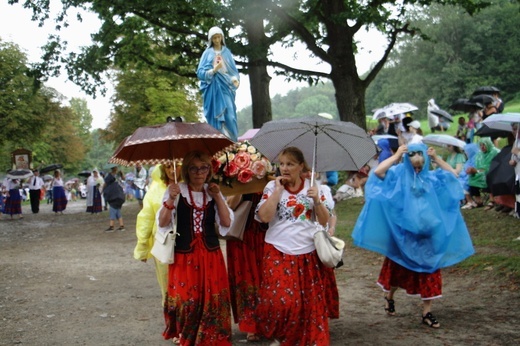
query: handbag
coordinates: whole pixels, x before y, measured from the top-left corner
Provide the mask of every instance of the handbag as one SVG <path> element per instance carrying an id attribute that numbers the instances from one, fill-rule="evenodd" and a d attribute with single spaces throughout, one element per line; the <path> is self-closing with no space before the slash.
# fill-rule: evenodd
<path id="1" fill-rule="evenodd" d="M 177 228 L 177 218 L 172 222 L 172 229 L 168 232 L 162 233 L 157 231 L 154 238 L 154 243 L 152 248 L 151 253 L 156 259 L 162 263 L 166 264 L 170 264 L 174 263 L 174 257 L 175 239 L 178 234 L 176 230 Z M 178 195 L 175 201 L 176 206 L 179 198 Z"/>
<path id="2" fill-rule="evenodd" d="M 342 259 L 344 251 L 345 245 L 344 241 L 336 237 L 331 236 L 323 226 L 316 222 L 316 228 L 317 230 L 314 235 L 314 242 L 318 256 L 320 260 L 326 267 L 331 268 L 337 268 L 343 265 Z"/>
<path id="3" fill-rule="evenodd" d="M 242 201 L 238 207 L 234 211 L 234 220 L 225 238 L 228 239 L 241 240 L 242 242 L 246 225 L 252 205 L 252 201 Z"/>

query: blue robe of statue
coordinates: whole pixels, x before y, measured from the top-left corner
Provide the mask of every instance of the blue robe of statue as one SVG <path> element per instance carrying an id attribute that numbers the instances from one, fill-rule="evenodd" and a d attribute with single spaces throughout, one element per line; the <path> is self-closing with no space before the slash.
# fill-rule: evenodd
<path id="1" fill-rule="evenodd" d="M 358 218 L 352 234 L 355 245 L 385 255 L 393 261 L 413 271 L 431 273 L 438 269 L 450 266 L 460 262 L 474 253 L 472 242 L 468 230 L 460 212 L 460 201 L 464 196 L 460 182 L 452 173 L 439 169 L 429 171 L 430 159 L 426 154 L 427 148 L 422 144 L 413 144 L 408 146 L 408 151 L 422 151 L 425 163 L 421 172 L 415 173 L 407 154 L 403 154 L 403 162 L 390 168 L 383 179 L 371 173 L 365 187 L 365 204 Z"/>
<path id="2" fill-rule="evenodd" d="M 229 136 L 233 141 L 237 141 L 238 130 L 235 100 L 236 88 L 232 80 L 239 80 L 239 74 L 230 51 L 227 47 L 223 45 L 220 55 L 224 62 L 225 67 L 213 74 L 212 70 L 216 63 L 217 55 L 212 46 L 205 50 L 202 56 L 197 69 L 197 75 L 200 81 L 200 88 L 203 98 L 203 102 L 204 114 L 208 123 L 221 132 Z M 225 126 L 227 133 L 223 130 Z"/>

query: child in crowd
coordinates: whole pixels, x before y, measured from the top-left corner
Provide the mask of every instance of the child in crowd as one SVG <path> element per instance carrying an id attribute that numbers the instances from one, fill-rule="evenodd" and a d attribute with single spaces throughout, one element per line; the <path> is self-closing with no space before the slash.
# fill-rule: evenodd
<path id="1" fill-rule="evenodd" d="M 466 124 L 465 117 L 462 116 L 458 118 L 458 126 L 456 134 L 456 137 L 461 140 L 465 142 L 467 142 L 467 139 L 468 125 Z"/>

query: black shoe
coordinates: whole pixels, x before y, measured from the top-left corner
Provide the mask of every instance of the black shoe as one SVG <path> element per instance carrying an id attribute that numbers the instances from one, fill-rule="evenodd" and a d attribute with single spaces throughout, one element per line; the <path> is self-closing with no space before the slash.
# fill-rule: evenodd
<path id="1" fill-rule="evenodd" d="M 394 316 L 395 314 L 395 302 L 393 299 L 389 299 L 385 296 L 384 298 L 386 302 L 385 303 L 385 307 L 384 309 L 387 314 L 391 316 Z"/>
<path id="2" fill-rule="evenodd" d="M 115 227 L 111 226 L 109 228 L 104 231 L 107 233 L 114 232 L 114 228 Z"/>
<path id="3" fill-rule="evenodd" d="M 422 323 L 429 326 L 430 327 L 434 328 L 438 328 L 440 327 L 440 323 L 439 323 L 434 315 L 430 312 L 429 312 L 424 316 L 422 316 Z"/>
<path id="4" fill-rule="evenodd" d="M 125 227 L 123 226 L 121 226 L 117 229 L 120 231 L 125 231 Z"/>

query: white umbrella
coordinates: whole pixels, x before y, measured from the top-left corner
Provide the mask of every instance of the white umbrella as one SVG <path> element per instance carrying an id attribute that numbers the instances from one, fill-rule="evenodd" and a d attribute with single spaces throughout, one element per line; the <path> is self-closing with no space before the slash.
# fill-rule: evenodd
<path id="1" fill-rule="evenodd" d="M 339 121 L 326 119 L 320 116 L 304 117 L 270 121 L 264 124 L 260 130 L 250 141 L 257 149 L 271 161 L 276 162 L 279 154 L 284 148 L 293 146 L 302 150 L 306 161 L 312 164 L 312 169 L 320 172 L 336 170 L 341 171 L 357 171 L 377 154 L 375 143 L 362 128 L 350 122 Z"/>
<path id="2" fill-rule="evenodd" d="M 419 109 L 415 105 L 408 103 L 392 103 L 374 111 L 373 120 L 377 120 L 385 117 L 394 119 L 395 115 L 411 112 Z"/>
<path id="3" fill-rule="evenodd" d="M 373 141 L 377 144 L 377 142 L 381 139 L 398 139 L 398 137 L 393 135 L 384 134 L 382 135 L 372 135 L 371 137 Z"/>
<path id="4" fill-rule="evenodd" d="M 511 125 L 514 123 L 520 123 L 520 113 L 496 113 L 498 114 L 493 114 L 482 121 L 482 123 L 487 125 L 489 128 L 499 130 L 508 131 L 512 131 Z"/>
<path id="5" fill-rule="evenodd" d="M 455 137 L 449 135 L 441 134 L 430 134 L 423 137 L 422 142 L 426 144 L 429 144 L 439 146 L 446 147 L 447 145 L 456 146 L 462 149 L 465 147 L 466 143 L 463 141 Z"/>

